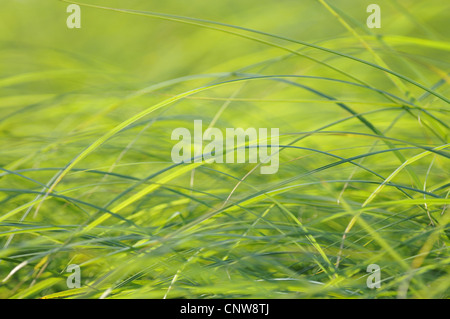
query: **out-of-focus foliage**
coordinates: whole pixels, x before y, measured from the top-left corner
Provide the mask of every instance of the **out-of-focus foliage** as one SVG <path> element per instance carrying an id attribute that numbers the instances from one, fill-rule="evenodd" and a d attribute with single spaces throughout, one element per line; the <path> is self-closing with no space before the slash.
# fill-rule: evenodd
<path id="1" fill-rule="evenodd" d="M 238 298 L 397 298 L 449 298 L 450 279 L 448 245 L 449 139 L 449 1 L 380 0 L 382 28 L 368 29 L 366 7 L 374 1 L 174 0 L 86 0 L 86 4 L 106 7 L 81 6 L 81 29 L 67 29 L 67 2 L 34 0 L 2 0 L 0 14 L 0 240 L 0 298 Z M 174 165 L 171 160 L 172 130 L 178 127 L 192 128 L 195 118 L 217 128 L 280 128 L 280 167 L 277 174 L 261 175 L 255 164 L 225 164 Z M 82 281 L 80 289 L 68 289 L 66 267 L 71 264 L 80 264 Z M 366 284 L 368 264 L 381 266 L 381 289 L 369 289 Z M 173 98 L 203 86 L 201 92 Z M 132 9 L 138 11 L 117 11 L 110 8 Z M 180 16 L 156 16 L 155 12 Z"/>

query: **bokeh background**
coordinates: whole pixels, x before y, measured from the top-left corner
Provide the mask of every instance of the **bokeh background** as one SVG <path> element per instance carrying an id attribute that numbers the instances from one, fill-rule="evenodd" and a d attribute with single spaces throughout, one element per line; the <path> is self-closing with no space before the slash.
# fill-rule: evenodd
<path id="1" fill-rule="evenodd" d="M 81 29 L 69 29 L 66 25 L 68 3 L 54 0 L 1 0 L 0 23 L 0 298 L 449 298 L 450 279 L 448 246 L 449 138 L 449 3 L 444 1 L 397 0 L 376 2 L 381 8 L 381 29 L 368 29 L 366 7 L 375 1 L 322 0 L 190 1 L 85 0 L 81 8 Z M 195 118 L 217 128 L 280 128 L 280 168 L 277 174 L 261 176 L 256 164 L 227 164 L 173 165 L 171 131 L 178 127 L 192 128 Z M 66 282 L 68 264 L 81 265 L 81 288 L 69 289 Z M 381 266 L 381 288 L 371 290 L 366 284 L 369 264 Z M 184 94 L 201 87 L 200 93 Z"/>

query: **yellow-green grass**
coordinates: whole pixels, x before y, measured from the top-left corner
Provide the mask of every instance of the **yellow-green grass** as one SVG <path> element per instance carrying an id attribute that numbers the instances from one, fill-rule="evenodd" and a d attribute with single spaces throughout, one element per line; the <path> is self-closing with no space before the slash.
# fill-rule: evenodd
<path id="1" fill-rule="evenodd" d="M 449 65 L 450 49 L 448 23 L 450 4 L 436 0 L 380 0 L 382 28 L 370 30 L 366 25 L 368 1 L 326 0 L 290 1 L 192 1 L 80 0 L 82 29 L 66 28 L 68 1 L 6 0 L 1 10 L 0 61 L 0 298 L 450 298 L 449 211 Z M 194 119 L 218 128 L 280 128 L 280 169 L 275 175 L 261 175 L 257 164 L 172 163 L 172 132 L 177 126 L 192 129 Z M 68 289 L 66 267 L 71 264 L 80 264 L 82 283 L 79 289 Z M 370 263 L 381 267 L 381 288 L 371 289 L 365 285 Z"/>

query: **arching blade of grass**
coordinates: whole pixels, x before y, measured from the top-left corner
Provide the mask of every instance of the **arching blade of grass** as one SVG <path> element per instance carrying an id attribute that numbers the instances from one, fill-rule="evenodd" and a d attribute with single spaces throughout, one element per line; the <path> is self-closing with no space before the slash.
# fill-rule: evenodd
<path id="1" fill-rule="evenodd" d="M 449 298 L 449 158 L 448 144 L 450 116 L 448 98 L 450 49 L 445 31 L 448 4 L 438 0 L 411 0 L 406 11 L 397 1 L 381 0 L 382 28 L 368 29 L 366 4 L 324 0 L 260 2 L 255 0 L 180 4 L 174 0 L 161 1 L 115 0 L 108 1 L 52 1 L 44 2 L 5 1 L 0 12 L 0 20 L 8 27 L 0 30 L 0 294 L 0 298 L 184 298 Z M 194 120 L 202 120 L 203 128 L 214 127 L 225 133 L 227 128 L 278 128 L 278 172 L 270 175 L 260 174 L 265 163 L 173 163 L 171 156 L 175 142 L 170 140 L 172 130 L 180 126 L 191 130 Z M 250 154 L 261 143 L 271 144 L 274 139 L 255 136 L 229 148 L 223 140 L 225 155 L 239 148 Z M 81 2 L 81 29 L 66 27 L 67 5 Z M 366 283 L 370 263 L 381 268 L 381 288 L 369 289 Z M 71 289 L 67 286 L 68 265 L 80 265 L 81 288 Z"/>
<path id="2" fill-rule="evenodd" d="M 426 91 L 444 101 L 450 104 L 450 100 L 438 93 L 403 75 L 370 62 L 336 51 L 302 41 L 296 40 L 290 38 L 272 34 L 265 32 L 243 27 L 201 19 L 158 13 L 124 9 L 111 8 L 65 0 L 59 0 L 64 2 L 77 4 L 83 6 L 101 9 L 140 15 L 149 16 L 196 25 L 203 27 L 217 30 L 241 36 L 241 37 L 250 38 L 250 37 L 218 28 L 213 27 L 200 23 L 204 23 L 237 29 L 275 38 L 282 40 L 311 47 L 323 51 L 350 59 L 390 74 L 418 87 Z M 292 51 L 292 53 L 296 53 L 296 51 Z M 263 42 L 261 39 L 259 42 Z"/>
<path id="3" fill-rule="evenodd" d="M 376 196 L 384 187 L 386 183 L 390 182 L 400 171 L 408 165 L 426 156 L 431 154 L 431 152 L 427 151 L 422 153 L 421 153 L 411 158 L 406 161 L 400 166 L 372 193 L 366 200 L 363 204 L 363 207 L 370 203 Z M 437 147 L 435 147 L 434 150 L 441 150 L 446 148 L 450 145 L 448 144 Z"/>
<path id="4" fill-rule="evenodd" d="M 119 204 L 115 206 L 111 209 L 111 212 L 116 213 L 124 208 L 157 189 L 162 185 L 183 174 L 186 172 L 190 171 L 196 167 L 200 166 L 203 163 L 194 163 L 180 168 L 168 175 L 159 179 L 155 184 L 148 186 L 134 195 L 123 201 Z M 85 229 L 85 231 L 89 231 L 91 229 L 95 227 L 107 219 L 112 215 L 109 214 L 105 214 L 100 217 L 93 222 L 88 225 Z"/>
<path id="5" fill-rule="evenodd" d="M 207 90 L 232 83 L 243 81 L 274 78 L 281 77 L 283 76 L 257 76 L 253 77 L 226 81 L 195 89 L 179 94 L 171 98 L 165 100 L 139 113 L 127 120 L 123 122 L 108 132 L 98 139 L 76 157 L 69 163 L 65 169 L 53 177 L 54 180 L 49 187 L 47 193 L 50 193 L 56 186 L 73 167 L 109 139 L 133 123 L 159 109 L 169 104 L 194 94 Z M 341 82 L 340 80 L 326 79 Z M 301 77 L 299 76 L 288 76 L 291 77 Z M 365 123 L 365 124 L 370 126 L 369 123 Z M 349 82 L 345 82 L 343 83 L 349 84 Z"/>

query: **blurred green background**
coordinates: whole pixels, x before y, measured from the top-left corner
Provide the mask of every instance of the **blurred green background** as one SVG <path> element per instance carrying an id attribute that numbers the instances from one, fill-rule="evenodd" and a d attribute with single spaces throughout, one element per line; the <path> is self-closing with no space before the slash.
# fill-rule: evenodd
<path id="1" fill-rule="evenodd" d="M 68 3 L 54 0 L 3 0 L 0 15 L 0 263 L 0 297 L 7 298 L 449 298 L 450 277 L 448 193 L 449 189 L 448 132 L 449 116 L 449 3 L 441 1 L 376 1 L 381 8 L 381 29 L 369 29 L 366 24 L 368 1 L 267 1 L 178 1 L 86 0 L 86 4 L 106 7 L 81 6 L 81 29 L 69 29 L 66 25 Z M 169 154 L 175 142 L 169 138 L 176 127 L 191 128 L 195 119 L 224 130 L 231 127 L 279 128 L 281 149 L 279 173 L 262 176 L 253 164 L 230 164 L 174 165 Z M 71 264 L 80 264 L 82 283 L 80 289 L 68 289 L 66 267 Z M 369 289 L 366 284 L 368 264 L 381 266 L 381 289 Z M 156 18 L 151 11 L 230 24 L 224 25 L 182 18 L 178 21 Z M 179 94 L 203 87 L 201 92 L 175 98 Z M 328 48 L 328 52 L 287 39 Z M 131 9 L 139 12 L 114 11 L 110 8 Z"/>

